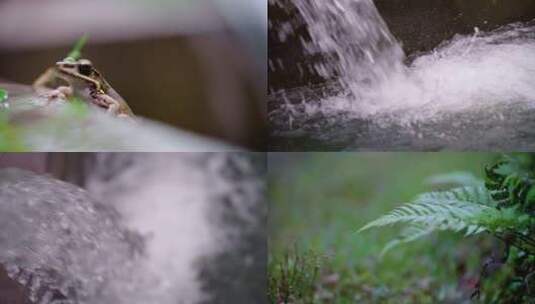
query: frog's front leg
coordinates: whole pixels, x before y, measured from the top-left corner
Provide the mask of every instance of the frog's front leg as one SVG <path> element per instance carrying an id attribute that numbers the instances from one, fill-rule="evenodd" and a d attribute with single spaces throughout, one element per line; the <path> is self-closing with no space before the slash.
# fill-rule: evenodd
<path id="1" fill-rule="evenodd" d="M 50 89 L 39 94 L 44 97 L 45 97 L 49 100 L 58 99 L 66 100 L 70 97 L 73 96 L 73 89 L 70 87 L 65 86 L 61 86 L 54 89 Z"/>
<path id="2" fill-rule="evenodd" d="M 94 97 L 95 99 L 95 103 L 100 106 L 105 105 L 103 106 L 107 108 L 107 112 L 115 116 L 121 116 L 121 103 L 110 96 L 106 94 L 98 94 Z"/>
<path id="3" fill-rule="evenodd" d="M 39 97 L 41 97 L 47 99 L 48 103 L 49 103 L 55 100 L 66 101 L 72 96 L 73 96 L 73 89 L 70 87 L 65 86 L 61 86 L 54 89 L 44 88 L 37 90 L 36 91 Z"/>

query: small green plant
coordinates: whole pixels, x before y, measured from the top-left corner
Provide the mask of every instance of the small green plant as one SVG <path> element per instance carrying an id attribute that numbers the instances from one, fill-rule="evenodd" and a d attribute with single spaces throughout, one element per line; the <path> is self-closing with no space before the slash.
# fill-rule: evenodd
<path id="1" fill-rule="evenodd" d="M 7 90 L 0 88 L 0 103 L 6 101 L 8 97 L 8 93 Z"/>
<path id="2" fill-rule="evenodd" d="M 67 117 L 71 117 L 71 116 L 79 119 L 83 119 L 87 117 L 89 110 L 88 105 L 82 100 L 78 97 L 70 97 L 69 100 L 68 106 L 66 110 Z"/>
<path id="3" fill-rule="evenodd" d="M 269 263 L 268 294 L 271 303 L 313 303 L 315 291 L 314 285 L 319 275 L 320 263 L 320 259 L 315 253 L 311 252 L 302 253 L 296 250 L 285 252 L 284 256 Z"/>
<path id="4" fill-rule="evenodd" d="M 489 288 L 487 294 L 481 293 L 482 284 L 478 284 L 478 288 L 473 295 L 477 297 L 482 296 L 485 302 L 496 303 L 526 303 L 535 299 L 535 165 L 535 156 L 525 155 L 506 156 L 494 165 L 485 168 L 485 180 L 480 180 L 466 173 L 456 173 L 434 177 L 431 181 L 448 184 L 461 184 L 451 189 L 421 194 L 414 201 L 399 207 L 362 227 L 359 232 L 372 228 L 397 224 L 405 224 L 399 237 L 387 243 L 383 250 L 383 254 L 400 244 L 415 241 L 436 231 L 445 230 L 463 233 L 468 236 L 486 232 L 503 241 L 505 245 L 505 251 L 501 259 L 497 264 L 506 264 L 513 269 L 501 279 L 504 288 Z M 492 263 L 483 266 L 482 279 L 488 275 L 487 266 L 496 262 L 493 258 Z"/>
<path id="5" fill-rule="evenodd" d="M 73 48 L 69 53 L 67 56 L 67 58 L 71 58 L 74 62 L 75 61 L 81 58 L 81 53 L 82 49 L 87 41 L 87 35 L 84 34 L 81 38 L 78 39 L 78 40 L 73 47 Z"/>

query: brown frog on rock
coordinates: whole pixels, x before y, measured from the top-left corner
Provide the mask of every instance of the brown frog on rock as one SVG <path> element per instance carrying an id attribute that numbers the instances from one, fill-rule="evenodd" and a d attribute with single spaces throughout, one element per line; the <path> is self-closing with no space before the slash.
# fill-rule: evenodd
<path id="1" fill-rule="evenodd" d="M 57 62 L 55 66 L 48 69 L 40 76 L 36 80 L 33 84 L 34 89 L 41 95 L 51 99 L 56 98 L 66 99 L 71 96 L 78 96 L 100 107 L 107 109 L 108 112 L 118 117 L 135 117 L 132 111 L 124 100 L 109 84 L 103 77 L 102 74 L 95 69 L 90 61 L 86 59 L 75 60 L 67 56 L 64 60 Z M 68 86 L 61 85 L 52 87 L 61 81 L 66 82 Z"/>

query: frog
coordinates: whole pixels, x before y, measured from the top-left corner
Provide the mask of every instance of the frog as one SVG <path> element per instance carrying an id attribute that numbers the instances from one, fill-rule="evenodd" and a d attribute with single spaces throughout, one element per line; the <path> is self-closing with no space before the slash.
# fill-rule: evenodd
<path id="1" fill-rule="evenodd" d="M 76 60 L 68 57 L 59 61 L 52 67 L 48 69 L 34 81 L 33 86 L 38 94 L 49 99 L 59 99 L 66 100 L 72 96 L 78 96 L 88 101 L 97 106 L 104 108 L 109 113 L 120 118 L 131 117 L 135 116 L 126 102 L 111 86 L 104 78 L 100 72 L 95 68 L 90 60 L 83 58 Z M 62 85 L 57 86 L 53 89 L 49 89 L 51 85 L 56 85 L 63 82 L 68 86 Z"/>

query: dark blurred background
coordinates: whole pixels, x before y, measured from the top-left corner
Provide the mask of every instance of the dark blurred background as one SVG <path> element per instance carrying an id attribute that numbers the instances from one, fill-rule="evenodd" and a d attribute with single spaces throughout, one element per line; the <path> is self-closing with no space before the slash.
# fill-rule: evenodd
<path id="1" fill-rule="evenodd" d="M 22 1 L 0 0 L 0 79 L 30 85 L 45 69 L 66 56 L 72 46 L 84 33 L 90 37 L 82 55 L 91 60 L 97 68 L 128 103 L 136 114 L 194 132 L 225 140 L 251 149 L 262 150 L 265 143 L 265 96 L 267 79 L 266 70 L 267 42 L 266 35 L 267 23 L 266 0 L 211 0 L 201 1 L 179 0 L 134 1 L 118 0 L 77 1 L 55 0 L 48 1 L 28 0 Z"/>
<path id="2" fill-rule="evenodd" d="M 474 32 L 474 26 L 483 31 L 488 31 L 513 22 L 529 21 L 535 18 L 535 1 L 531 0 L 386 0 L 373 0 L 376 6 L 392 33 L 401 43 L 406 54 L 411 55 L 423 52 L 429 52 L 443 41 L 450 39 L 456 34 L 469 34 Z M 318 58 L 305 55 L 299 37 L 309 37 L 303 21 L 291 0 L 278 0 L 283 5 L 277 5 L 270 1 L 268 11 L 270 26 L 268 32 L 268 39 L 269 49 L 268 58 L 273 68 L 269 67 L 269 81 L 268 88 L 269 92 L 302 86 L 313 86 L 322 84 L 326 81 L 313 71 L 305 69 L 302 77 L 298 69 L 297 64 L 306 66 Z M 277 27 L 282 23 L 291 22 L 296 29 L 294 35 L 288 35 L 286 42 L 281 42 L 278 37 Z M 285 68 L 280 68 L 279 61 Z"/>

